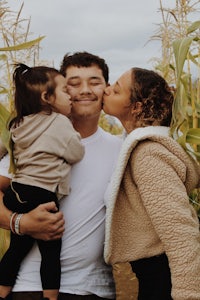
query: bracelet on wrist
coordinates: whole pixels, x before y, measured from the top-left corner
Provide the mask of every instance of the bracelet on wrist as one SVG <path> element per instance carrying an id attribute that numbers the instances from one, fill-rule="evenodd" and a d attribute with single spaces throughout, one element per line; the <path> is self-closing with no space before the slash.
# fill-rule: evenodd
<path id="1" fill-rule="evenodd" d="M 15 220 L 17 213 L 15 212 L 13 212 L 10 217 L 10 230 L 14 233 L 16 233 L 15 230 L 14 226 Z"/>
<path id="2" fill-rule="evenodd" d="M 20 233 L 20 221 L 23 215 L 24 214 L 18 214 L 15 220 L 14 227 L 15 233 L 18 235 L 24 235 Z"/>

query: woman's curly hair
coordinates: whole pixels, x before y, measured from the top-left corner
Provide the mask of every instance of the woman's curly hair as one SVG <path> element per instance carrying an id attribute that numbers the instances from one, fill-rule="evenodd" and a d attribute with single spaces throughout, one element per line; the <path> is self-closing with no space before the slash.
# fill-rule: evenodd
<path id="1" fill-rule="evenodd" d="M 137 119 L 140 123 L 141 120 L 141 126 L 156 125 L 169 126 L 171 121 L 172 113 L 172 106 L 174 98 L 173 94 L 171 89 L 165 80 L 160 75 L 153 71 L 136 67 L 131 69 L 132 73 L 131 103 L 141 102 L 142 106 L 142 111 L 137 115 Z"/>

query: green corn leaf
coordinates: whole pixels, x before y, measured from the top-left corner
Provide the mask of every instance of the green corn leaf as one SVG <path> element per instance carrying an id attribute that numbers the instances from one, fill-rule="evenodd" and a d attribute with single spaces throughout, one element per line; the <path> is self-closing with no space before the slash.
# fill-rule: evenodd
<path id="1" fill-rule="evenodd" d="M 196 102 L 195 101 L 195 106 L 196 112 L 198 115 L 199 118 L 200 110 L 200 104 Z"/>
<path id="2" fill-rule="evenodd" d="M 174 41 L 173 44 L 173 48 L 175 59 L 176 64 L 177 80 L 179 82 L 183 69 L 185 61 L 187 57 L 187 54 L 189 50 L 191 44 L 194 39 L 194 37 L 187 37 L 185 38 L 179 39 Z"/>
<path id="3" fill-rule="evenodd" d="M 197 67 L 199 63 L 198 62 L 195 58 L 199 59 L 198 58 L 197 54 L 196 56 L 195 56 L 190 53 L 192 52 L 188 52 L 188 56 L 191 62 L 192 61 Z"/>
<path id="4" fill-rule="evenodd" d="M 190 128 L 187 133 L 186 138 L 187 143 L 198 145 L 200 145 L 200 128 Z"/>
<path id="5" fill-rule="evenodd" d="M 14 115 L 12 115 L 0 102 L 0 135 L 1 139 L 9 154 L 10 160 L 10 164 L 9 171 L 10 173 L 14 173 L 15 171 L 15 165 L 13 157 L 12 148 L 12 144 L 10 136 L 10 132 L 8 128 L 8 124 L 10 120 Z"/>
<path id="6" fill-rule="evenodd" d="M 28 42 L 22 43 L 23 44 L 13 46 L 0 48 L 0 51 L 12 51 L 23 50 L 31 47 L 40 42 L 45 36 L 41 36 L 43 37 L 40 37 L 34 40 Z"/>
<path id="7" fill-rule="evenodd" d="M 0 94 L 8 94 L 8 89 L 4 88 L 6 87 L 0 86 Z"/>
<path id="8" fill-rule="evenodd" d="M 4 60 L 4 62 L 7 58 L 6 54 L 1 54 L 0 56 L 0 60 Z"/>
<path id="9" fill-rule="evenodd" d="M 10 231 L 6 230 L 0 228 L 0 261 L 1 259 L 5 253 L 9 246 L 10 240 Z"/>
<path id="10" fill-rule="evenodd" d="M 3 127 L 5 127 L 6 124 L 10 117 L 10 113 L 2 103 L 0 103 L 0 133 Z"/>
<path id="11" fill-rule="evenodd" d="M 195 31 L 200 28 L 200 20 L 194 22 L 190 25 L 192 26 L 189 26 L 187 30 L 187 34 L 189 34 Z"/>

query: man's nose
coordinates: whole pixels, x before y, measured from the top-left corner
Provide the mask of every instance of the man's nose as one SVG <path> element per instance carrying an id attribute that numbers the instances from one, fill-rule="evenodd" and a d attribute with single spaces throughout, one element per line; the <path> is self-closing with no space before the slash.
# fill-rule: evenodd
<path id="1" fill-rule="evenodd" d="M 79 92 L 84 93 L 91 93 L 91 88 L 89 84 L 87 83 L 82 83 L 81 87 L 81 91 Z"/>

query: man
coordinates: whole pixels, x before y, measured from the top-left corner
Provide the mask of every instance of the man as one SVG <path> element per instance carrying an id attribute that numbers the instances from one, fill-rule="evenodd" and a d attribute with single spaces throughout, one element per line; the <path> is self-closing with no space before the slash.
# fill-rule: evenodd
<path id="1" fill-rule="evenodd" d="M 51 214 L 47 211 L 53 210 L 53 206 L 42 205 L 36 210 L 24 215 L 20 222 L 20 232 L 33 235 L 48 240 L 63 235 L 62 240 L 61 263 L 61 283 L 59 300 L 88 299 L 115 299 L 115 291 L 111 268 L 104 263 L 103 256 L 105 209 L 103 197 L 117 159 L 121 143 L 119 138 L 103 131 L 98 125 L 102 104 L 102 98 L 105 88 L 108 83 L 108 68 L 104 60 L 86 52 L 82 52 L 64 56 L 60 71 L 65 75 L 69 94 L 73 103 L 72 112 L 72 121 L 74 128 L 82 135 L 82 142 L 85 147 L 85 155 L 82 161 L 73 166 L 71 176 L 71 192 L 69 196 L 61 201 L 60 206 L 61 212 Z M 39 274 L 40 261 L 37 246 L 35 246 L 22 263 L 18 278 L 14 287 L 13 300 L 20 300 L 41 299 L 41 286 Z M 5 228 L 9 228 L 9 213 L 4 207 L 0 207 L 0 225 Z M 65 229 L 63 234 L 64 222 L 61 214 L 64 213 Z M 2 171 L 1 175 L 7 175 Z"/>

